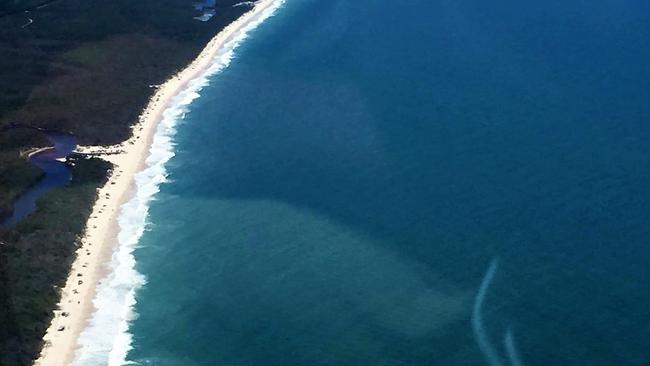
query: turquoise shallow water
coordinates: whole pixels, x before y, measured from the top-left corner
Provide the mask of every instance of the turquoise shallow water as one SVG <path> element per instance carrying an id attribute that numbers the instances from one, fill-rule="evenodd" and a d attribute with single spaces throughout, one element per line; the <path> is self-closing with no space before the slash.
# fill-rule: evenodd
<path id="1" fill-rule="evenodd" d="M 135 253 L 137 268 L 148 281 L 137 293 L 136 318 L 132 324 L 133 346 L 127 360 L 154 365 L 650 365 L 650 240 L 650 126 L 650 4 L 642 0 L 554 1 L 539 2 L 458 0 L 396 1 L 290 0 L 236 51 L 237 58 L 200 93 L 177 128 L 175 155 L 167 164 L 169 178 L 150 207 L 150 225 Z"/>

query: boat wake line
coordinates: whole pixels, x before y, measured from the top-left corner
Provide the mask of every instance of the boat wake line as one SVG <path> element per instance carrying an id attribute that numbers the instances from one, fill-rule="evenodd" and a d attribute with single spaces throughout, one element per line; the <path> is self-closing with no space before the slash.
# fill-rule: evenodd
<path id="1" fill-rule="evenodd" d="M 489 366 L 504 366 L 507 364 L 514 366 L 524 366 L 516 346 L 512 330 L 508 329 L 504 336 L 504 346 L 508 359 L 508 363 L 504 362 L 498 352 L 492 344 L 486 332 L 483 322 L 483 317 L 482 310 L 485 298 L 498 269 L 498 258 L 494 258 L 491 262 L 482 280 L 477 294 L 475 300 L 472 313 L 472 326 L 479 348 L 483 354 Z"/>

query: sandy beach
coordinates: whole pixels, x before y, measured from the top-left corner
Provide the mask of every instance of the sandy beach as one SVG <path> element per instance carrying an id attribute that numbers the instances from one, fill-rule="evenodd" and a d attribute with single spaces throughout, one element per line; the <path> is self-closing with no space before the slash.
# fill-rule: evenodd
<path id="1" fill-rule="evenodd" d="M 47 366 L 60 366 L 67 365 L 71 362 L 78 347 L 78 337 L 87 324 L 95 309 L 93 303 L 97 286 L 107 274 L 107 266 L 116 245 L 118 229 L 117 220 L 121 206 L 131 198 L 134 192 L 134 175 L 143 169 L 156 128 L 162 117 L 163 113 L 170 105 L 171 99 L 184 89 L 188 82 L 199 76 L 209 68 L 221 47 L 245 26 L 273 4 L 275 0 L 259 0 L 253 8 L 223 30 L 210 41 L 196 59 L 183 70 L 159 86 L 137 123 L 133 127 L 133 134 L 130 139 L 117 146 L 80 146 L 76 152 L 99 156 L 114 164 L 113 171 L 104 187 L 100 189 L 90 217 L 65 286 L 61 291 L 61 300 L 44 338 L 45 345 L 34 365 Z"/>

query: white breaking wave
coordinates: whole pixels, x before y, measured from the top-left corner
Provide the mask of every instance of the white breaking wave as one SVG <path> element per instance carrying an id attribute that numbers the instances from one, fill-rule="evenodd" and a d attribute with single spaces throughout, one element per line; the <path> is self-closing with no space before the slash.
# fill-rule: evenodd
<path id="1" fill-rule="evenodd" d="M 78 342 L 79 346 L 71 366 L 118 366 L 126 364 L 126 358 L 132 343 L 132 336 L 129 332 L 130 321 L 135 318 L 136 291 L 145 283 L 145 277 L 136 271 L 133 253 L 145 229 L 150 202 L 159 190 L 159 186 L 166 181 L 167 173 L 165 167 L 166 162 L 174 156 L 174 138 L 177 123 L 182 119 L 192 101 L 199 97 L 199 91 L 209 83 L 208 78 L 224 69 L 230 64 L 235 50 L 247 36 L 249 32 L 275 13 L 286 0 L 277 0 L 234 34 L 221 48 L 217 53 L 212 64 L 203 74 L 189 82 L 187 87 L 171 100 L 170 106 L 163 112 L 163 117 L 157 127 L 145 164 L 145 169 L 135 175 L 136 191 L 134 197 L 122 206 L 118 218 L 119 229 L 118 243 L 109 264 L 110 274 L 97 286 L 97 294 L 93 302 L 96 309 L 91 318 L 89 324 L 80 334 Z"/>
<path id="2" fill-rule="evenodd" d="M 232 6 L 234 7 L 238 7 L 245 6 L 252 7 L 256 4 L 255 3 L 254 1 L 243 1 L 238 3 Z"/>

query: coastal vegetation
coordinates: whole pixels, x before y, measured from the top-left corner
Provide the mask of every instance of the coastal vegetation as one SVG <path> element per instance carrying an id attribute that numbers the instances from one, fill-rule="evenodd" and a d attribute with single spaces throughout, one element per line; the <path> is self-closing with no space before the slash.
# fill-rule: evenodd
<path id="1" fill-rule="evenodd" d="M 192 18 L 199 14 L 187 0 L 140 1 L 136 2 L 125 0 L 109 1 L 61 0 L 29 12 L 12 13 L 0 17 L 0 89 L 0 177 L 0 184 L 12 179 L 11 191 L 22 192 L 39 178 L 20 160 L 20 152 L 26 148 L 46 144 L 44 137 L 32 132 L 13 133 L 9 137 L 7 131 L 14 124 L 43 128 L 76 134 L 81 144 L 116 144 L 130 137 L 130 128 L 153 93 L 153 88 L 188 63 L 215 33 L 247 10 L 243 7 L 233 7 L 235 0 L 221 0 L 216 5 L 216 15 L 205 23 Z M 0 195 L 0 212 L 7 212 L 8 206 L 15 194 L 9 193 L 4 186 Z M 14 1 L 12 6 L 16 8 L 33 6 L 35 1 Z M 19 173 L 23 178 L 16 180 L 7 176 Z M 34 22 L 25 27 L 27 19 Z"/>
<path id="2" fill-rule="evenodd" d="M 29 365 L 40 348 L 43 335 L 48 326 L 52 313 L 59 299 L 59 290 L 65 283 L 69 269 L 79 244 L 79 235 L 83 230 L 97 194 L 97 187 L 105 183 L 111 164 L 98 158 L 88 159 L 81 157 L 71 159 L 74 164 L 72 182 L 67 186 L 53 191 L 40 201 L 36 212 L 12 228 L 4 228 L 0 230 L 0 297 L 0 365 Z"/>
<path id="3" fill-rule="evenodd" d="M 158 85 L 190 62 L 216 33 L 246 11 L 246 7 L 234 6 L 238 1 L 220 0 L 214 5 L 215 15 L 205 22 L 194 18 L 202 14 L 188 0 L 113 0 L 60 0 L 56 1 L 14 0 L 0 5 L 0 137 L 0 219 L 10 213 L 12 202 L 40 179 L 42 172 L 26 159 L 26 151 L 49 143 L 38 128 L 75 134 L 82 145 L 109 145 L 122 142 L 131 135 L 131 128 Z M 95 198 L 97 188 L 105 182 L 108 164 L 100 160 L 76 158 L 72 183 L 65 188 L 54 190 L 42 199 L 34 213 L 15 227 L 0 230 L 0 365 L 27 365 L 38 355 L 43 335 L 59 297 L 58 290 L 68 273 L 80 235 Z"/>

